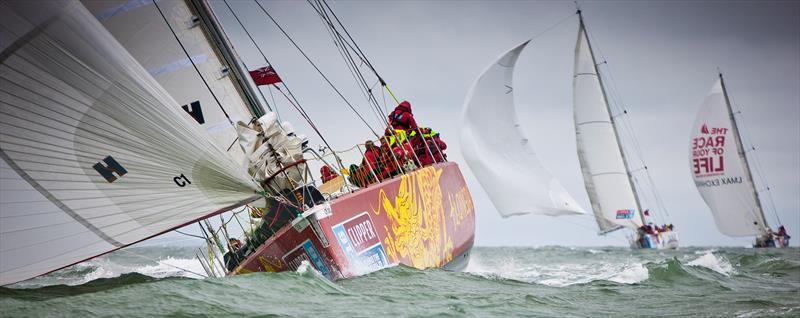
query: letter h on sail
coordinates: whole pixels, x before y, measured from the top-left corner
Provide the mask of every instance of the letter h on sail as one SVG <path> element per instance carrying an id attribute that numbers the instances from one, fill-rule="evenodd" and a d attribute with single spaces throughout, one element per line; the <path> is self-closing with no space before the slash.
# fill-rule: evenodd
<path id="1" fill-rule="evenodd" d="M 101 162 L 96 163 L 93 167 L 94 169 L 110 183 L 112 183 L 119 178 L 112 173 L 116 172 L 119 177 L 121 177 L 127 173 L 127 170 L 118 163 L 113 157 L 109 155 L 103 161 L 108 166 L 104 166 Z"/>

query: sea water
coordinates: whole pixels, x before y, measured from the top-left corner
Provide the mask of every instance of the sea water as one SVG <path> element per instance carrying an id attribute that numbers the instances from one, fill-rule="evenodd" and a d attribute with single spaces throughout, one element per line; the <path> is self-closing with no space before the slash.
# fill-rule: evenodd
<path id="1" fill-rule="evenodd" d="M 0 289 L 0 317 L 82 317 L 109 316 L 126 317 L 181 316 L 230 317 L 254 316 L 273 317 L 552 317 L 636 317 L 687 316 L 722 317 L 800 317 L 800 249 L 684 248 L 675 251 L 633 250 L 617 247 L 597 248 L 542 247 L 538 248 L 508 247 L 474 247 L 469 267 L 463 272 L 396 266 L 354 278 L 330 282 L 306 264 L 294 273 L 258 273 L 222 278 L 203 278 L 204 272 L 194 255 L 196 247 L 145 247 L 123 250 L 38 278 Z"/>

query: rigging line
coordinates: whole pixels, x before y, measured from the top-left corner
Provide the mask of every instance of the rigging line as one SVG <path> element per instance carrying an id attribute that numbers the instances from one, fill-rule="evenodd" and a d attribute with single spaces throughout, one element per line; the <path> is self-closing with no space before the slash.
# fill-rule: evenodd
<path id="1" fill-rule="evenodd" d="M 382 86 L 386 86 L 385 82 L 360 48 L 357 43 L 352 37 L 349 33 L 346 28 L 332 9 L 325 0 L 322 0 L 322 2 L 340 26 L 352 43 L 355 48 L 354 52 L 357 51 L 357 55 L 372 71 L 378 78 L 382 85 Z"/>
<path id="2" fill-rule="evenodd" d="M 762 186 L 766 189 L 769 206 L 774 216 L 778 222 L 778 224 L 782 224 L 782 222 L 777 211 L 771 191 L 758 155 L 757 156 L 755 144 L 750 135 L 750 129 L 741 118 L 737 123 L 740 128 L 740 139 L 745 139 L 742 144 L 746 141 L 749 147 L 753 150 L 750 156 L 752 160 L 751 161 L 755 163 L 755 167 L 756 173 Z M 727 94 L 732 106 L 737 105 L 738 111 L 731 115 L 736 121 L 736 117 L 742 118 L 743 114 L 741 110 L 741 106 L 735 102 L 729 91 L 728 90 Z M 747 151 L 743 149 L 746 157 Z M 745 134 L 741 134 L 743 130 Z M 753 180 L 754 184 L 755 186 L 755 180 Z M 760 199 L 760 195 L 759 197 L 755 199 Z"/>
<path id="3" fill-rule="evenodd" d="M 770 187 L 763 172 L 760 162 L 758 155 L 757 157 L 756 148 L 752 140 L 749 135 L 749 130 L 745 124 L 744 126 L 744 120 L 740 119 L 738 122 L 740 128 L 740 136 L 742 131 L 744 131 L 744 136 L 743 145 L 745 141 L 752 150 L 750 157 L 750 162 L 753 163 L 754 169 L 758 177 L 762 187 L 766 189 L 769 206 L 779 224 L 782 224 L 776 208 L 774 204 L 774 200 L 771 194 Z M 743 116 L 741 111 L 737 111 L 735 115 Z M 745 155 L 751 151 L 744 150 Z M 755 187 L 755 178 L 753 181 Z M 762 197 L 759 195 L 758 200 Z M 764 191 L 758 191 L 759 193 Z"/>
<path id="4" fill-rule="evenodd" d="M 275 104 L 275 110 L 277 114 L 278 112 L 278 116 L 280 119 L 279 109 L 273 93 L 270 87 L 272 86 L 267 86 L 267 90 L 269 93 L 271 97 L 273 104 L 274 106 Z M 273 69 L 274 71 L 274 68 Z M 276 72 L 277 74 L 277 71 Z M 285 87 L 285 84 L 284 85 Z M 287 89 L 288 91 L 288 88 Z"/>
<path id="5" fill-rule="evenodd" d="M 629 116 L 627 110 L 623 109 L 621 105 L 627 105 L 622 99 L 618 89 L 617 82 L 611 73 L 609 65 L 593 34 L 585 30 L 586 34 L 593 39 L 596 47 L 606 66 L 607 71 L 602 73 L 608 80 L 611 85 L 609 88 L 610 97 L 615 102 L 611 105 L 616 110 Z M 623 132 L 627 135 L 625 139 L 630 141 L 637 158 L 638 163 L 642 166 L 647 167 L 641 145 L 636 137 L 632 123 L 628 119 L 626 115 L 620 121 L 622 124 Z M 648 169 L 644 169 L 648 184 L 646 184 L 649 189 L 650 195 L 654 197 L 654 202 L 658 208 L 664 211 L 666 217 L 669 217 L 669 213 L 661 198 L 656 186 Z M 599 77 L 601 72 L 597 69 Z"/>
<path id="6" fill-rule="evenodd" d="M 202 74 L 194 61 L 183 44 L 180 40 L 175 31 L 159 6 L 156 0 L 152 0 L 152 2 L 168 27 L 178 43 L 182 50 L 189 60 L 195 70 L 210 93 L 228 120 L 231 125 L 234 126 L 234 123 L 216 95 L 213 91 L 208 83 Z"/>
<path id="7" fill-rule="evenodd" d="M 328 78 L 311 59 L 299 46 L 289 35 L 283 28 L 268 12 L 257 0 L 253 0 L 261 9 L 265 14 L 270 19 L 295 47 L 315 69 L 321 76 L 329 85 L 343 100 L 347 105 L 358 117 L 368 128 L 377 138 L 379 136 L 375 131 L 363 117 L 354 107 L 335 86 Z"/>
<path id="8" fill-rule="evenodd" d="M 371 103 L 370 96 L 371 92 L 369 88 L 365 89 L 362 85 L 363 80 L 363 76 L 351 56 L 342 42 L 343 41 L 340 34 L 334 27 L 327 16 L 317 8 L 311 0 L 306 1 L 315 9 L 332 39 L 337 50 L 347 66 L 349 71 L 368 103 Z M 381 118 L 380 112 L 376 112 L 374 107 L 370 104 L 370 109 L 380 124 Z M 318 5 L 322 5 L 317 0 Z"/>
<path id="9" fill-rule="evenodd" d="M 279 86 L 275 85 L 273 86 L 277 89 L 287 98 L 291 105 L 295 107 L 301 115 L 309 124 L 314 130 L 324 143 L 330 147 L 326 139 L 316 126 L 300 104 L 296 97 L 292 93 L 287 84 L 282 79 L 281 83 L 286 89 L 288 93 L 288 96 L 280 90 Z M 268 59 L 261 48 L 249 32 L 230 5 L 224 0 L 224 2 L 252 42 L 259 52 L 265 62 L 277 72 Z M 277 109 L 277 105 L 271 90 L 268 89 L 273 100 L 273 104 L 276 104 L 276 111 Z M 261 90 L 257 85 L 258 90 L 261 94 L 262 98 L 266 99 Z M 266 13 L 263 7 L 258 2 L 254 0 L 262 9 Z"/>
<path id="10" fill-rule="evenodd" d="M 348 67 L 356 82 L 359 89 L 364 95 L 371 110 L 380 125 L 382 125 L 382 115 L 372 92 L 368 85 L 358 64 L 347 49 L 348 46 L 354 53 L 358 54 L 352 46 L 342 36 L 330 19 L 319 0 L 315 2 L 320 6 L 319 10 L 310 0 L 306 0 L 318 14 L 323 22 L 326 26 L 326 28 L 333 39 L 338 50 Z M 364 63 L 363 59 L 360 60 Z"/>
<path id="11" fill-rule="evenodd" d="M 223 2 L 232 14 L 235 19 L 244 31 L 245 33 L 254 45 L 263 58 L 267 64 L 271 66 L 265 55 L 260 47 L 256 42 L 236 13 L 229 4 L 227 0 L 223 0 Z M 261 90 L 256 83 L 256 87 L 259 92 L 270 110 L 271 112 L 273 109 L 267 101 Z M 245 64 L 245 68 L 249 69 Z M 240 61 L 243 63 L 244 65 L 244 61 Z M 280 121 L 280 115 L 279 118 Z"/>
<path id="12" fill-rule="evenodd" d="M 317 11 L 323 21 L 327 22 L 328 28 L 341 51 L 342 56 L 352 73 L 357 84 L 364 95 L 371 110 L 376 117 L 379 127 L 385 124 L 383 119 L 384 115 L 381 110 L 378 102 L 373 93 L 372 89 L 367 82 L 360 68 L 350 53 L 344 45 L 345 41 L 340 32 L 335 28 L 326 12 Z M 381 82 L 380 77 L 377 82 Z M 307 1 L 311 4 L 310 0 Z"/>
<path id="13" fill-rule="evenodd" d="M 397 103 L 399 102 L 392 92 L 389 90 L 388 86 L 369 60 L 349 33 L 341 21 L 329 5 L 323 0 L 315 0 L 320 3 L 321 13 L 319 9 L 317 11 L 328 23 L 330 27 L 337 35 L 342 43 L 347 44 L 354 53 L 358 56 L 362 63 L 366 64 L 377 78 L 379 83 L 390 93 Z M 360 69 L 353 59 L 350 57 L 353 67 L 359 70 L 359 73 L 362 83 L 369 94 L 370 101 L 371 101 L 379 114 L 381 111 L 379 104 L 371 89 L 361 73 Z M 350 41 L 346 41 L 334 25 L 327 14 L 328 11 L 335 18 L 339 25 L 348 37 Z M 323 3 L 327 8 L 327 12 L 322 5 Z M 384 112 L 389 113 L 386 109 L 384 105 Z"/>
<path id="14" fill-rule="evenodd" d="M 201 236 L 188 233 L 182 232 L 178 230 L 174 230 L 174 232 L 176 232 L 180 234 L 192 237 L 202 239 L 200 240 L 205 240 L 205 238 Z"/>
<path id="15" fill-rule="evenodd" d="M 299 105 L 294 103 L 278 86 L 274 86 L 280 93 L 284 95 L 289 103 L 298 110 L 301 114 L 307 121 L 311 127 L 320 137 L 323 142 L 331 151 L 339 165 L 341 169 L 345 169 L 343 163 L 341 159 L 322 135 L 321 133 L 314 123 L 310 119 L 303 109 Z"/>
<path id="16" fill-rule="evenodd" d="M 572 13 L 566 16 L 554 24 L 548 27 L 542 31 L 532 36 L 530 39 L 531 40 L 535 39 L 551 31 L 562 24 L 570 19 L 574 16 L 578 15 L 577 12 L 576 13 Z"/>
<path id="17" fill-rule="evenodd" d="M 395 102 L 399 104 L 399 101 L 391 91 L 387 84 L 377 71 L 361 49 L 338 17 L 332 9 L 325 0 L 321 0 L 321 1 L 337 22 L 355 47 L 355 50 L 360 59 L 370 68 L 378 79 L 384 89 L 389 92 L 389 93 L 395 101 Z M 377 101 L 373 95 L 372 97 L 375 101 L 375 105 L 378 109 L 380 113 L 380 108 Z M 387 118 L 387 126 L 390 125 Z M 384 111 L 388 113 L 388 109 Z M 370 94 L 372 89 L 369 89 Z"/>

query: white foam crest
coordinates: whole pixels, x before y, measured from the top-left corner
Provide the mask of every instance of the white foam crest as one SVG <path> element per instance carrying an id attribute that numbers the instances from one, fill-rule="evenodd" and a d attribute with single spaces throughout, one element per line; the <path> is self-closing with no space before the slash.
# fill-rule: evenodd
<path id="1" fill-rule="evenodd" d="M 643 281 L 649 278 L 649 271 L 643 264 L 639 263 L 633 263 L 625 268 L 623 271 L 609 278 L 608 280 L 614 282 L 624 284 L 635 284 Z"/>
<path id="2" fill-rule="evenodd" d="M 195 259 L 186 259 L 167 257 L 167 258 L 158 260 L 158 264 L 154 265 L 149 265 L 141 267 L 135 269 L 136 272 L 149 276 L 158 278 L 171 277 L 203 278 L 205 277 L 197 274 L 204 273 L 204 267 Z"/>
<path id="3" fill-rule="evenodd" d="M 67 285 L 80 285 L 101 278 L 113 278 L 130 273 L 137 273 L 156 278 L 175 277 L 204 278 L 205 277 L 197 274 L 205 273 L 202 265 L 195 259 L 185 259 L 169 257 L 157 260 L 157 264 L 140 266 L 132 266 L 119 264 L 111 261 L 105 258 L 96 259 L 86 263 L 77 264 L 76 266 L 83 267 L 92 267 L 95 269 L 80 279 L 74 281 L 66 282 Z"/>
<path id="4" fill-rule="evenodd" d="M 309 262 L 305 260 L 303 260 L 296 270 L 296 273 L 301 274 L 305 274 L 309 272 L 309 271 L 316 272 L 316 269 L 312 266 L 311 266 Z"/>
<path id="5" fill-rule="evenodd" d="M 736 317 L 739 318 L 764 317 L 783 316 L 792 316 L 791 313 L 795 311 L 797 308 L 787 307 L 780 307 L 776 308 L 767 308 L 748 310 L 739 311 L 736 313 Z"/>
<path id="6" fill-rule="evenodd" d="M 496 277 L 552 286 L 561 287 L 603 280 L 624 284 L 634 284 L 639 283 L 649 278 L 649 270 L 641 263 L 636 262 L 618 263 L 609 263 L 599 264 L 595 263 L 577 264 L 573 263 L 561 264 L 534 265 L 522 266 L 518 265 L 513 258 L 504 260 L 496 266 L 491 266 L 482 263 L 480 259 L 474 257 L 465 271 L 479 276 L 491 278 Z"/>
<path id="7" fill-rule="evenodd" d="M 724 257 L 715 255 L 713 252 L 708 252 L 694 260 L 690 261 L 687 265 L 699 267 L 704 267 L 726 276 L 730 276 L 734 271 L 732 264 Z"/>
<path id="8" fill-rule="evenodd" d="M 695 255 L 703 255 L 705 254 L 717 252 L 719 250 L 711 248 L 713 249 L 701 250 L 699 250 L 694 252 Z"/>

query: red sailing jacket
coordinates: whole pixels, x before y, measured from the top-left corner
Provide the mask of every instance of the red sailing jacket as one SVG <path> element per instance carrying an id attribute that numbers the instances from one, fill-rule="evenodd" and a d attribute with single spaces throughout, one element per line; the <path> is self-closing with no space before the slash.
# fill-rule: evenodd
<path id="1" fill-rule="evenodd" d="M 322 176 L 322 179 L 323 183 L 331 180 L 339 176 L 338 175 L 335 171 L 334 171 L 330 169 L 327 165 L 325 165 L 320 168 L 320 172 Z"/>
<path id="2" fill-rule="evenodd" d="M 411 104 L 407 101 L 403 101 L 390 113 L 388 117 L 389 121 L 393 128 L 398 129 L 407 130 L 414 130 L 418 127 L 413 114 L 412 113 Z"/>

